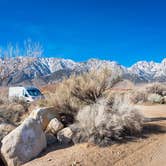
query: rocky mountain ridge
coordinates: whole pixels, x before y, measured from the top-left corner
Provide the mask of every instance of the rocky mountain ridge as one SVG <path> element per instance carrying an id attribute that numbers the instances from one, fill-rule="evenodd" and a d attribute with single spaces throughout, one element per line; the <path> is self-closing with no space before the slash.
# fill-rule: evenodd
<path id="1" fill-rule="evenodd" d="M 9 85 L 28 84 L 38 84 L 43 85 L 49 83 L 56 82 L 60 80 L 64 77 L 68 77 L 74 73 L 80 73 L 98 69 L 105 67 L 109 68 L 115 73 L 121 73 L 122 77 L 130 80 L 136 83 L 145 82 L 155 82 L 157 81 L 162 82 L 166 82 L 166 58 L 161 63 L 142 61 L 140 61 L 128 68 L 121 65 L 114 61 L 110 61 L 95 59 L 91 59 L 85 62 L 76 62 L 72 60 L 67 59 L 49 58 L 37 58 L 21 57 L 16 58 L 12 58 L 4 60 L 0 59 L 0 85 L 3 86 Z"/>

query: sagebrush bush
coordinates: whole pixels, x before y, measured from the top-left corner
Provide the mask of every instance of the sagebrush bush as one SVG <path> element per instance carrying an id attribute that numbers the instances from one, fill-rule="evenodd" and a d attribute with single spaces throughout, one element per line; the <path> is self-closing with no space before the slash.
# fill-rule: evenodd
<path id="1" fill-rule="evenodd" d="M 98 99 L 98 98 L 103 97 L 107 90 L 109 90 L 115 83 L 119 81 L 118 77 L 114 79 L 112 75 L 111 77 L 111 71 L 110 71 L 106 69 L 96 72 L 97 71 L 92 71 L 81 76 L 75 77 L 75 81 L 72 88 L 71 93 L 73 96 L 77 98 L 81 101 L 86 103 L 87 104 L 91 104 L 95 103 Z"/>
<path id="2" fill-rule="evenodd" d="M 12 98 L 12 100 L 7 101 L 11 104 L 18 104 L 23 106 L 24 110 L 24 111 L 28 111 L 28 109 L 30 105 L 30 103 L 29 103 L 24 100 L 17 97 L 13 97 L 15 98 Z"/>
<path id="3" fill-rule="evenodd" d="M 70 127 L 73 132 L 73 134 L 72 138 L 74 143 L 87 142 L 91 142 L 101 146 L 106 146 L 111 144 L 116 140 L 120 140 L 126 136 L 139 135 L 141 131 L 143 122 L 143 116 L 127 102 L 130 100 L 125 100 L 120 97 L 116 97 L 113 104 L 108 101 L 104 99 L 100 99 L 94 104 L 87 106 L 78 112 L 78 114 L 76 118 L 77 122 L 76 122 L 72 125 Z"/>
<path id="4" fill-rule="evenodd" d="M 70 80 L 65 80 L 57 85 L 56 84 L 57 88 L 56 91 L 54 91 L 50 92 L 45 95 L 45 99 L 39 100 L 37 103 L 38 105 L 43 106 L 54 107 L 55 111 L 62 113 L 70 113 L 74 115 L 75 115 L 78 109 L 79 105 L 79 101 L 73 98 L 72 94 L 71 96 L 71 91 L 72 79 L 68 79 Z"/>
<path id="5" fill-rule="evenodd" d="M 106 95 L 108 89 L 110 89 L 119 79 L 118 75 L 113 77 L 112 76 L 110 71 L 106 69 L 102 69 L 104 70 L 97 71 L 93 71 L 76 76 L 74 75 L 69 78 L 70 79 L 64 80 L 60 83 L 56 85 L 56 90 L 48 93 L 46 95 L 46 99 L 44 100 L 39 101 L 39 104 L 43 106 L 52 106 L 58 111 L 64 113 L 70 113 L 75 115 L 78 111 L 81 108 L 85 106 L 96 102 L 98 98 L 103 97 Z"/>
<path id="6" fill-rule="evenodd" d="M 16 97 L 17 98 L 13 98 L 13 100 L 10 100 L 8 97 L 8 88 L 0 88 L 0 117 L 8 122 L 12 123 L 16 125 L 17 125 L 24 119 L 24 115 L 26 117 L 27 114 L 29 109 L 30 104 L 22 100 L 20 100 Z"/>
<path id="7" fill-rule="evenodd" d="M 143 89 L 134 89 L 131 94 L 130 100 L 135 104 L 138 103 L 143 103 L 147 101 L 148 93 Z"/>
<path id="8" fill-rule="evenodd" d="M 93 71 L 76 76 L 71 76 L 69 79 L 65 80 L 58 84 L 56 84 L 56 90 L 51 92 L 47 93 L 46 99 L 39 101 L 42 106 L 53 106 L 55 111 L 56 111 L 60 114 L 67 115 L 73 115 L 74 119 L 70 118 L 73 123 L 72 125 L 68 125 L 71 123 L 65 123 L 72 129 L 73 133 L 72 139 L 74 143 L 85 142 L 92 142 L 101 146 L 104 146 L 112 144 L 114 140 L 120 140 L 126 136 L 130 135 L 139 135 L 141 131 L 143 122 L 143 117 L 128 103 L 130 102 L 128 97 L 123 97 L 126 95 L 123 93 L 119 93 L 118 97 L 116 97 L 116 93 L 112 94 L 111 87 L 119 81 L 119 75 L 111 75 L 111 71 L 105 69 L 101 70 Z"/>
<path id="9" fill-rule="evenodd" d="M 3 90 L 0 90 L 0 105 L 8 103 L 8 98 L 6 92 L 5 94 Z"/>
<path id="10" fill-rule="evenodd" d="M 150 84 L 145 87 L 146 88 L 146 92 L 149 93 L 157 94 L 163 96 L 165 95 L 166 89 L 166 85 L 165 85 L 161 83 L 152 83 L 154 84 Z"/>
<path id="11" fill-rule="evenodd" d="M 25 116 L 26 118 L 27 113 L 24 109 L 24 107 L 20 104 L 14 103 L 10 103 L 7 105 L 5 104 L 0 107 L 0 117 L 6 120 L 11 123 L 15 124 L 19 124 L 24 118 Z"/>
<path id="12" fill-rule="evenodd" d="M 164 103 L 164 99 L 161 95 L 154 93 L 150 94 L 149 93 L 147 100 L 148 102 L 152 103 L 156 103 L 163 104 Z"/>
<path id="13" fill-rule="evenodd" d="M 136 89 L 137 88 L 133 89 L 133 90 L 131 94 L 131 98 L 130 98 L 131 100 L 134 104 L 139 103 L 149 102 L 154 103 L 162 103 L 163 105 L 164 101 L 163 99 L 162 101 L 162 97 L 166 96 L 166 85 L 162 83 L 151 83 L 153 84 L 149 84 Z M 151 95 L 152 94 L 154 95 Z"/>

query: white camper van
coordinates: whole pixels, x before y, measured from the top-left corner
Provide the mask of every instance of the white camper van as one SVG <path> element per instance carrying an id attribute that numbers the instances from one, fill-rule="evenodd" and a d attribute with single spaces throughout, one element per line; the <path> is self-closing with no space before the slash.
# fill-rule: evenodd
<path id="1" fill-rule="evenodd" d="M 27 102 L 31 102 L 37 99 L 43 98 L 44 97 L 38 88 L 34 87 L 10 87 L 9 90 L 9 99 L 11 99 L 11 100 L 15 98 L 17 98 L 21 100 L 25 100 Z"/>

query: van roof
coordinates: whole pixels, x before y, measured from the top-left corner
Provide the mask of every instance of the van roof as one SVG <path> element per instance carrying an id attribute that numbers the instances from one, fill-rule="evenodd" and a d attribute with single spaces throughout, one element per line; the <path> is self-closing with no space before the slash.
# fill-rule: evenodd
<path id="1" fill-rule="evenodd" d="M 37 87 L 33 86 L 28 86 L 24 88 L 28 89 L 39 89 Z"/>
<path id="2" fill-rule="evenodd" d="M 8 87 L 11 88 L 19 88 L 32 89 L 39 89 L 37 87 L 33 86 L 17 86 L 13 87 Z"/>

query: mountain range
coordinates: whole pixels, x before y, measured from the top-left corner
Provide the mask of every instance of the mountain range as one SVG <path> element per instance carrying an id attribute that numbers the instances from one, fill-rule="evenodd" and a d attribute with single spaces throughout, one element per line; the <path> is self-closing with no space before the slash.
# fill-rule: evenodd
<path id="1" fill-rule="evenodd" d="M 123 78 L 131 80 L 135 83 L 152 82 L 166 82 L 166 59 L 164 59 L 159 63 L 154 62 L 140 61 L 128 68 L 121 65 L 114 61 L 110 61 L 95 59 L 91 59 L 85 62 L 76 62 L 72 60 L 67 59 L 49 58 L 40 58 L 20 57 L 15 58 L 11 58 L 3 60 L 4 59 L 0 59 L 0 86 L 21 85 L 30 85 L 34 84 L 43 85 L 50 83 L 54 83 L 60 81 L 63 77 L 68 77 L 72 74 L 77 74 L 106 67 L 112 70 L 113 74 L 120 74 Z"/>

